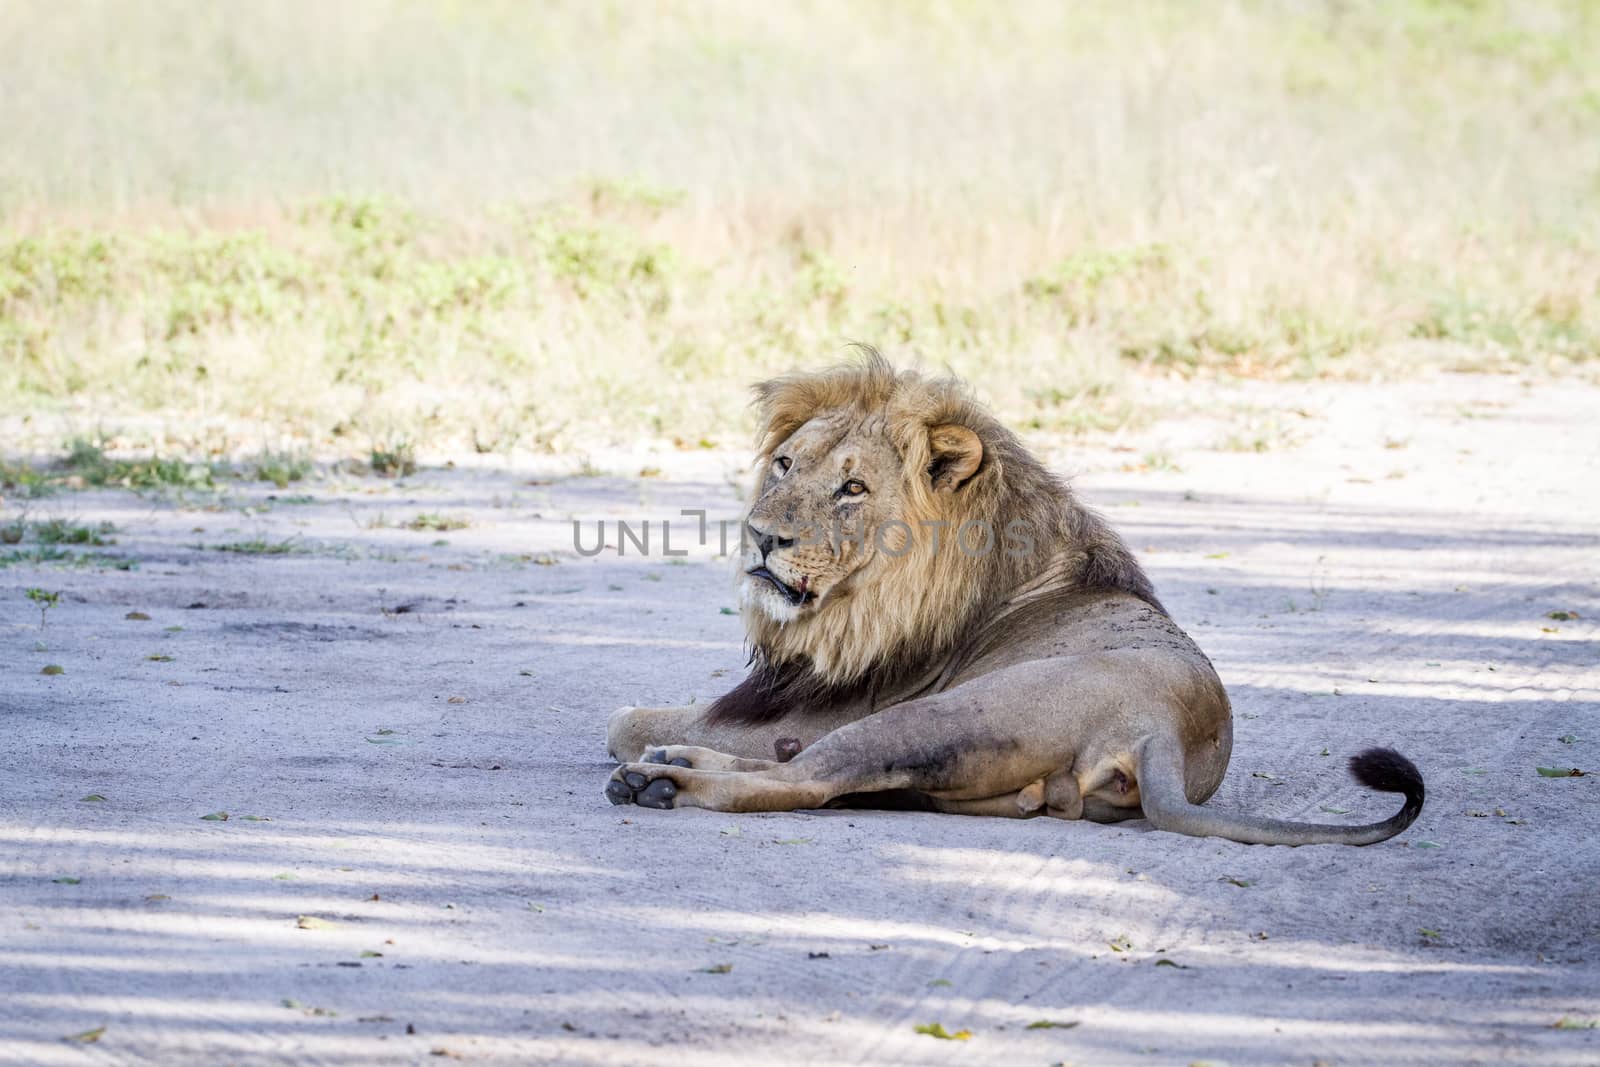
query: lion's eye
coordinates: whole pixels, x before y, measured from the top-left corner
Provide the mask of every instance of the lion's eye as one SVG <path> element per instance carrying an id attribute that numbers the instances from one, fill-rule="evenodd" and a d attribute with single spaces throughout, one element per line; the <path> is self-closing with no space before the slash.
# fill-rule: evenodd
<path id="1" fill-rule="evenodd" d="M 857 480 L 853 479 L 846 482 L 841 489 L 842 493 L 849 496 L 859 496 L 865 494 L 868 490 L 864 483 Z"/>
<path id="2" fill-rule="evenodd" d="M 792 465 L 792 458 L 779 456 L 775 458 L 774 465 L 777 471 L 780 475 L 788 472 Z"/>

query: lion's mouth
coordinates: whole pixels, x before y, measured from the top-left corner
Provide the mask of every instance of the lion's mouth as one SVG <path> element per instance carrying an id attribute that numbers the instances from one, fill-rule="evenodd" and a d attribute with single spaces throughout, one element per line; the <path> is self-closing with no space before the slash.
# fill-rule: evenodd
<path id="1" fill-rule="evenodd" d="M 764 566 L 759 566 L 746 571 L 749 576 L 767 581 L 793 605 L 798 607 L 815 599 L 815 594 L 805 588 L 806 579 L 802 579 L 802 584 L 800 588 L 793 587 L 783 582 Z"/>

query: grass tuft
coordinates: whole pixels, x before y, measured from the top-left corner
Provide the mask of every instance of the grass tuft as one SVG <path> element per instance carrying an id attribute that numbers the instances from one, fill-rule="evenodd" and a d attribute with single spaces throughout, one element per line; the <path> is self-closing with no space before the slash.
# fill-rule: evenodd
<path id="1" fill-rule="evenodd" d="M 369 457 L 370 468 L 373 473 L 383 477 L 399 478 L 414 474 L 417 470 L 414 447 L 410 442 L 401 440 L 388 443 L 382 446 L 375 446 L 370 450 Z"/>
<path id="2" fill-rule="evenodd" d="M 265 451 L 253 464 L 253 472 L 255 480 L 271 482 L 279 489 L 286 489 L 290 483 L 303 480 L 311 471 L 312 465 L 309 459 L 297 453 Z"/>
<path id="3" fill-rule="evenodd" d="M 282 541 L 269 541 L 259 538 L 249 540 L 200 546 L 216 551 L 245 555 L 283 555 L 304 553 L 310 551 L 305 546 L 298 544 L 293 537 Z"/>
<path id="4" fill-rule="evenodd" d="M 467 528 L 472 525 L 470 520 L 464 517 L 450 516 L 437 513 L 421 513 L 405 524 L 407 529 L 418 531 L 436 531 L 441 532 L 458 530 Z"/>

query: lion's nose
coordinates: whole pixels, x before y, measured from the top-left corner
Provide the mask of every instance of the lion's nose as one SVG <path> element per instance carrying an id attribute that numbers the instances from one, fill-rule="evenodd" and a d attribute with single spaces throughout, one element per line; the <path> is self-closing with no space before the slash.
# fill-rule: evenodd
<path id="1" fill-rule="evenodd" d="M 762 530 L 753 525 L 747 524 L 747 528 L 761 554 L 763 561 L 774 548 L 786 548 L 795 544 L 795 539 L 781 537 Z"/>

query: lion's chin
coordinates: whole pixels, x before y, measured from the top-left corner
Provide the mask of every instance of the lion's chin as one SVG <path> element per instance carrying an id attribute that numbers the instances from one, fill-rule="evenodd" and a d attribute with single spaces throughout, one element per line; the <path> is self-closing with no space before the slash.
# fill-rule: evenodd
<path id="1" fill-rule="evenodd" d="M 772 621 L 781 624 L 795 622 L 811 612 L 819 600 L 811 596 L 798 604 L 765 579 L 746 575 L 740 586 L 741 606 L 759 611 Z"/>

